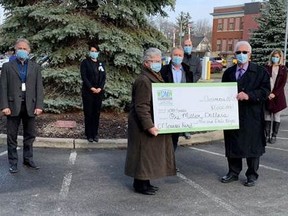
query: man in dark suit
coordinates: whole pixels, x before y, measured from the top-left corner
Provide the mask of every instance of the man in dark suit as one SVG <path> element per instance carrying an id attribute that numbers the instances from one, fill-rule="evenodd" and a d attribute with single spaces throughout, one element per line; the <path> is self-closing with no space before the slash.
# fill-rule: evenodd
<path id="1" fill-rule="evenodd" d="M 192 83 L 193 81 L 193 73 L 189 70 L 189 66 L 182 62 L 183 61 L 184 53 L 182 47 L 176 47 L 172 49 L 171 54 L 171 60 L 169 64 L 162 67 L 161 71 L 161 75 L 164 81 L 168 83 Z M 174 148 L 174 152 L 176 149 L 178 144 L 179 134 L 180 133 L 173 133 L 172 135 L 172 139 Z"/>
<path id="2" fill-rule="evenodd" d="M 10 167 L 9 169 L 10 173 L 14 173 L 18 172 L 17 164 L 18 160 L 17 147 L 17 138 L 18 130 L 21 120 L 23 125 L 23 164 L 28 167 L 34 169 L 40 169 L 35 164 L 33 160 L 33 143 L 36 137 L 35 124 L 35 116 L 40 115 L 43 109 L 43 88 L 41 70 L 40 66 L 34 62 L 29 60 L 30 44 L 28 40 L 24 39 L 18 39 L 15 45 L 16 59 L 3 65 L 1 76 L 0 103 L 0 108 L 5 116 L 7 116 L 7 135 L 8 157 Z"/>
<path id="3" fill-rule="evenodd" d="M 248 168 L 245 174 L 247 179 L 244 185 L 249 187 L 254 186 L 258 177 L 259 160 L 261 155 L 265 153 L 265 148 L 266 142 L 264 130 L 265 126 L 264 115 L 264 105 L 270 92 L 270 81 L 269 76 L 265 68 L 260 66 L 255 63 L 250 61 L 252 50 L 250 44 L 246 41 L 239 41 L 235 46 L 235 56 L 238 63 L 225 71 L 222 78 L 222 82 L 237 82 L 238 86 L 238 93 L 236 97 L 239 105 L 239 129 L 235 130 L 224 130 L 225 151 L 228 162 L 228 166 L 229 170 L 227 174 L 221 178 L 221 183 L 227 183 L 237 181 L 242 168 L 242 158 L 246 158 Z"/>

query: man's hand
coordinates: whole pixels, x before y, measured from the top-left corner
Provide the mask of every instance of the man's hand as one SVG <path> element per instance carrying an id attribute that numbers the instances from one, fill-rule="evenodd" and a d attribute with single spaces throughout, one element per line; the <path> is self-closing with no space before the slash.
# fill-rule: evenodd
<path id="1" fill-rule="evenodd" d="M 11 111 L 10 108 L 6 108 L 2 110 L 2 113 L 7 116 L 10 115 L 11 115 Z"/>
<path id="2" fill-rule="evenodd" d="M 148 128 L 148 132 L 154 136 L 157 136 L 158 134 L 158 130 L 159 132 L 158 128 L 154 127 L 153 127 L 149 129 Z"/>
<path id="3" fill-rule="evenodd" d="M 241 92 L 237 94 L 239 95 L 236 96 L 236 99 L 241 101 L 245 100 L 249 100 L 249 98 L 248 94 L 245 93 L 245 92 Z"/>
<path id="4" fill-rule="evenodd" d="M 39 115 L 44 111 L 41 109 L 37 109 L 37 107 L 34 111 L 34 113 L 37 117 Z"/>

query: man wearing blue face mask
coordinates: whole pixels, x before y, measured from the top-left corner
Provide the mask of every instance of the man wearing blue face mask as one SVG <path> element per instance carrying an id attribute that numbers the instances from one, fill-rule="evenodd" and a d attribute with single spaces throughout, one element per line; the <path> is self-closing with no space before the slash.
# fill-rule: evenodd
<path id="1" fill-rule="evenodd" d="M 99 126 L 100 112 L 102 104 L 102 101 L 104 93 L 104 87 L 106 80 L 106 71 L 104 67 L 103 63 L 99 62 L 98 59 L 99 53 L 99 49 L 98 45 L 89 45 L 89 56 L 81 62 L 80 70 L 82 81 L 82 96 L 84 116 L 85 128 L 85 136 L 89 142 L 99 142 L 98 130 Z"/>
<path id="2" fill-rule="evenodd" d="M 33 160 L 33 143 L 36 137 L 35 130 L 35 117 L 41 114 L 43 109 L 43 101 L 44 97 L 41 70 L 40 66 L 34 62 L 29 60 L 30 44 L 28 40 L 24 39 L 18 39 L 15 45 L 16 59 L 4 64 L 2 69 L 1 80 L 1 86 L 0 107 L 5 116 L 7 116 L 7 135 L 8 157 L 10 166 L 9 171 L 10 173 L 14 173 L 18 172 L 17 164 L 18 160 L 17 149 L 17 138 L 18 130 L 21 120 L 23 125 L 23 164 L 29 168 L 36 169 L 40 169 L 35 164 Z"/>
<path id="3" fill-rule="evenodd" d="M 183 62 L 187 65 L 189 66 L 189 70 L 193 73 L 193 83 L 196 83 L 201 78 L 202 70 L 202 64 L 200 58 L 195 55 L 195 53 L 192 53 L 193 46 L 192 45 L 192 41 L 189 39 L 188 39 L 184 41 L 184 55 Z M 184 135 L 186 139 L 190 139 L 191 137 L 190 133 L 186 132 Z"/>
<path id="4" fill-rule="evenodd" d="M 221 178 L 221 183 L 227 183 L 237 181 L 242 168 L 242 158 L 246 158 L 248 168 L 245 174 L 247 179 L 244 185 L 249 187 L 254 186 L 258 178 L 258 172 L 260 156 L 265 153 L 265 149 L 266 141 L 264 132 L 265 128 L 264 111 L 264 106 L 270 92 L 270 83 L 269 76 L 265 68 L 258 65 L 250 60 L 252 49 L 250 45 L 247 41 L 239 41 L 235 46 L 235 56 L 237 59 L 238 64 L 227 69 L 224 73 L 222 78 L 222 82 L 237 82 L 238 86 L 238 93 L 235 98 L 238 100 L 239 114 L 239 129 L 233 130 L 224 130 L 225 150 L 229 169 L 227 174 Z"/>
<path id="5" fill-rule="evenodd" d="M 172 49 L 171 54 L 171 60 L 169 64 L 162 67 L 161 72 L 161 74 L 165 82 L 170 83 L 192 83 L 193 81 L 193 73 L 189 70 L 189 66 L 184 63 L 183 62 L 184 52 L 182 48 L 183 47 L 176 47 Z M 176 150 L 178 144 L 179 134 L 180 133 L 173 133 L 172 136 L 174 151 Z"/>

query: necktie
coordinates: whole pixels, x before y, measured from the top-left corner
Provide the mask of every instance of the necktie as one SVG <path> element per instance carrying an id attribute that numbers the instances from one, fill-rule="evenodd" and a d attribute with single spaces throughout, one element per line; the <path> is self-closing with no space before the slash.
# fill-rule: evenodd
<path id="1" fill-rule="evenodd" d="M 238 76 L 237 80 L 240 80 L 244 72 L 244 69 L 243 68 L 239 68 L 238 71 Z"/>

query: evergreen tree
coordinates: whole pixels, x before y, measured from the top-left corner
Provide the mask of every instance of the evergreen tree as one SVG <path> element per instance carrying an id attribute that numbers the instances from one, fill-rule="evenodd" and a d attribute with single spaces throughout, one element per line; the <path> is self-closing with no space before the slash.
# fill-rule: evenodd
<path id="1" fill-rule="evenodd" d="M 163 9 L 166 6 L 174 6 L 175 0 L 63 0 L 0 0 L 0 4 L 8 11 L 6 20 L 1 30 L 2 42 L 0 46 L 7 49 L 13 46 L 17 38 L 24 37 L 31 42 L 32 50 L 35 55 L 45 54 L 49 56 L 51 63 L 49 68 L 43 71 L 46 109 L 57 112 L 64 110 L 79 108 L 81 104 L 80 89 L 81 83 L 79 69 L 80 62 L 88 52 L 88 43 L 99 43 L 101 61 L 105 62 L 107 73 L 107 82 L 103 106 L 121 109 L 126 106 L 130 99 L 131 84 L 137 72 L 141 66 L 141 59 L 143 51 L 149 47 L 156 47 L 164 51 L 168 48 L 168 42 L 164 35 L 147 23 L 146 16 L 159 14 L 166 15 Z"/>
<path id="2" fill-rule="evenodd" d="M 252 48 L 252 60 L 258 62 L 263 65 L 267 63 L 270 54 L 274 49 L 278 48 L 282 50 L 284 49 L 285 41 L 286 17 L 287 12 L 286 9 L 287 0 L 271 0 L 267 1 L 264 1 L 260 16 L 257 20 L 259 28 L 253 32 L 250 41 Z"/>

